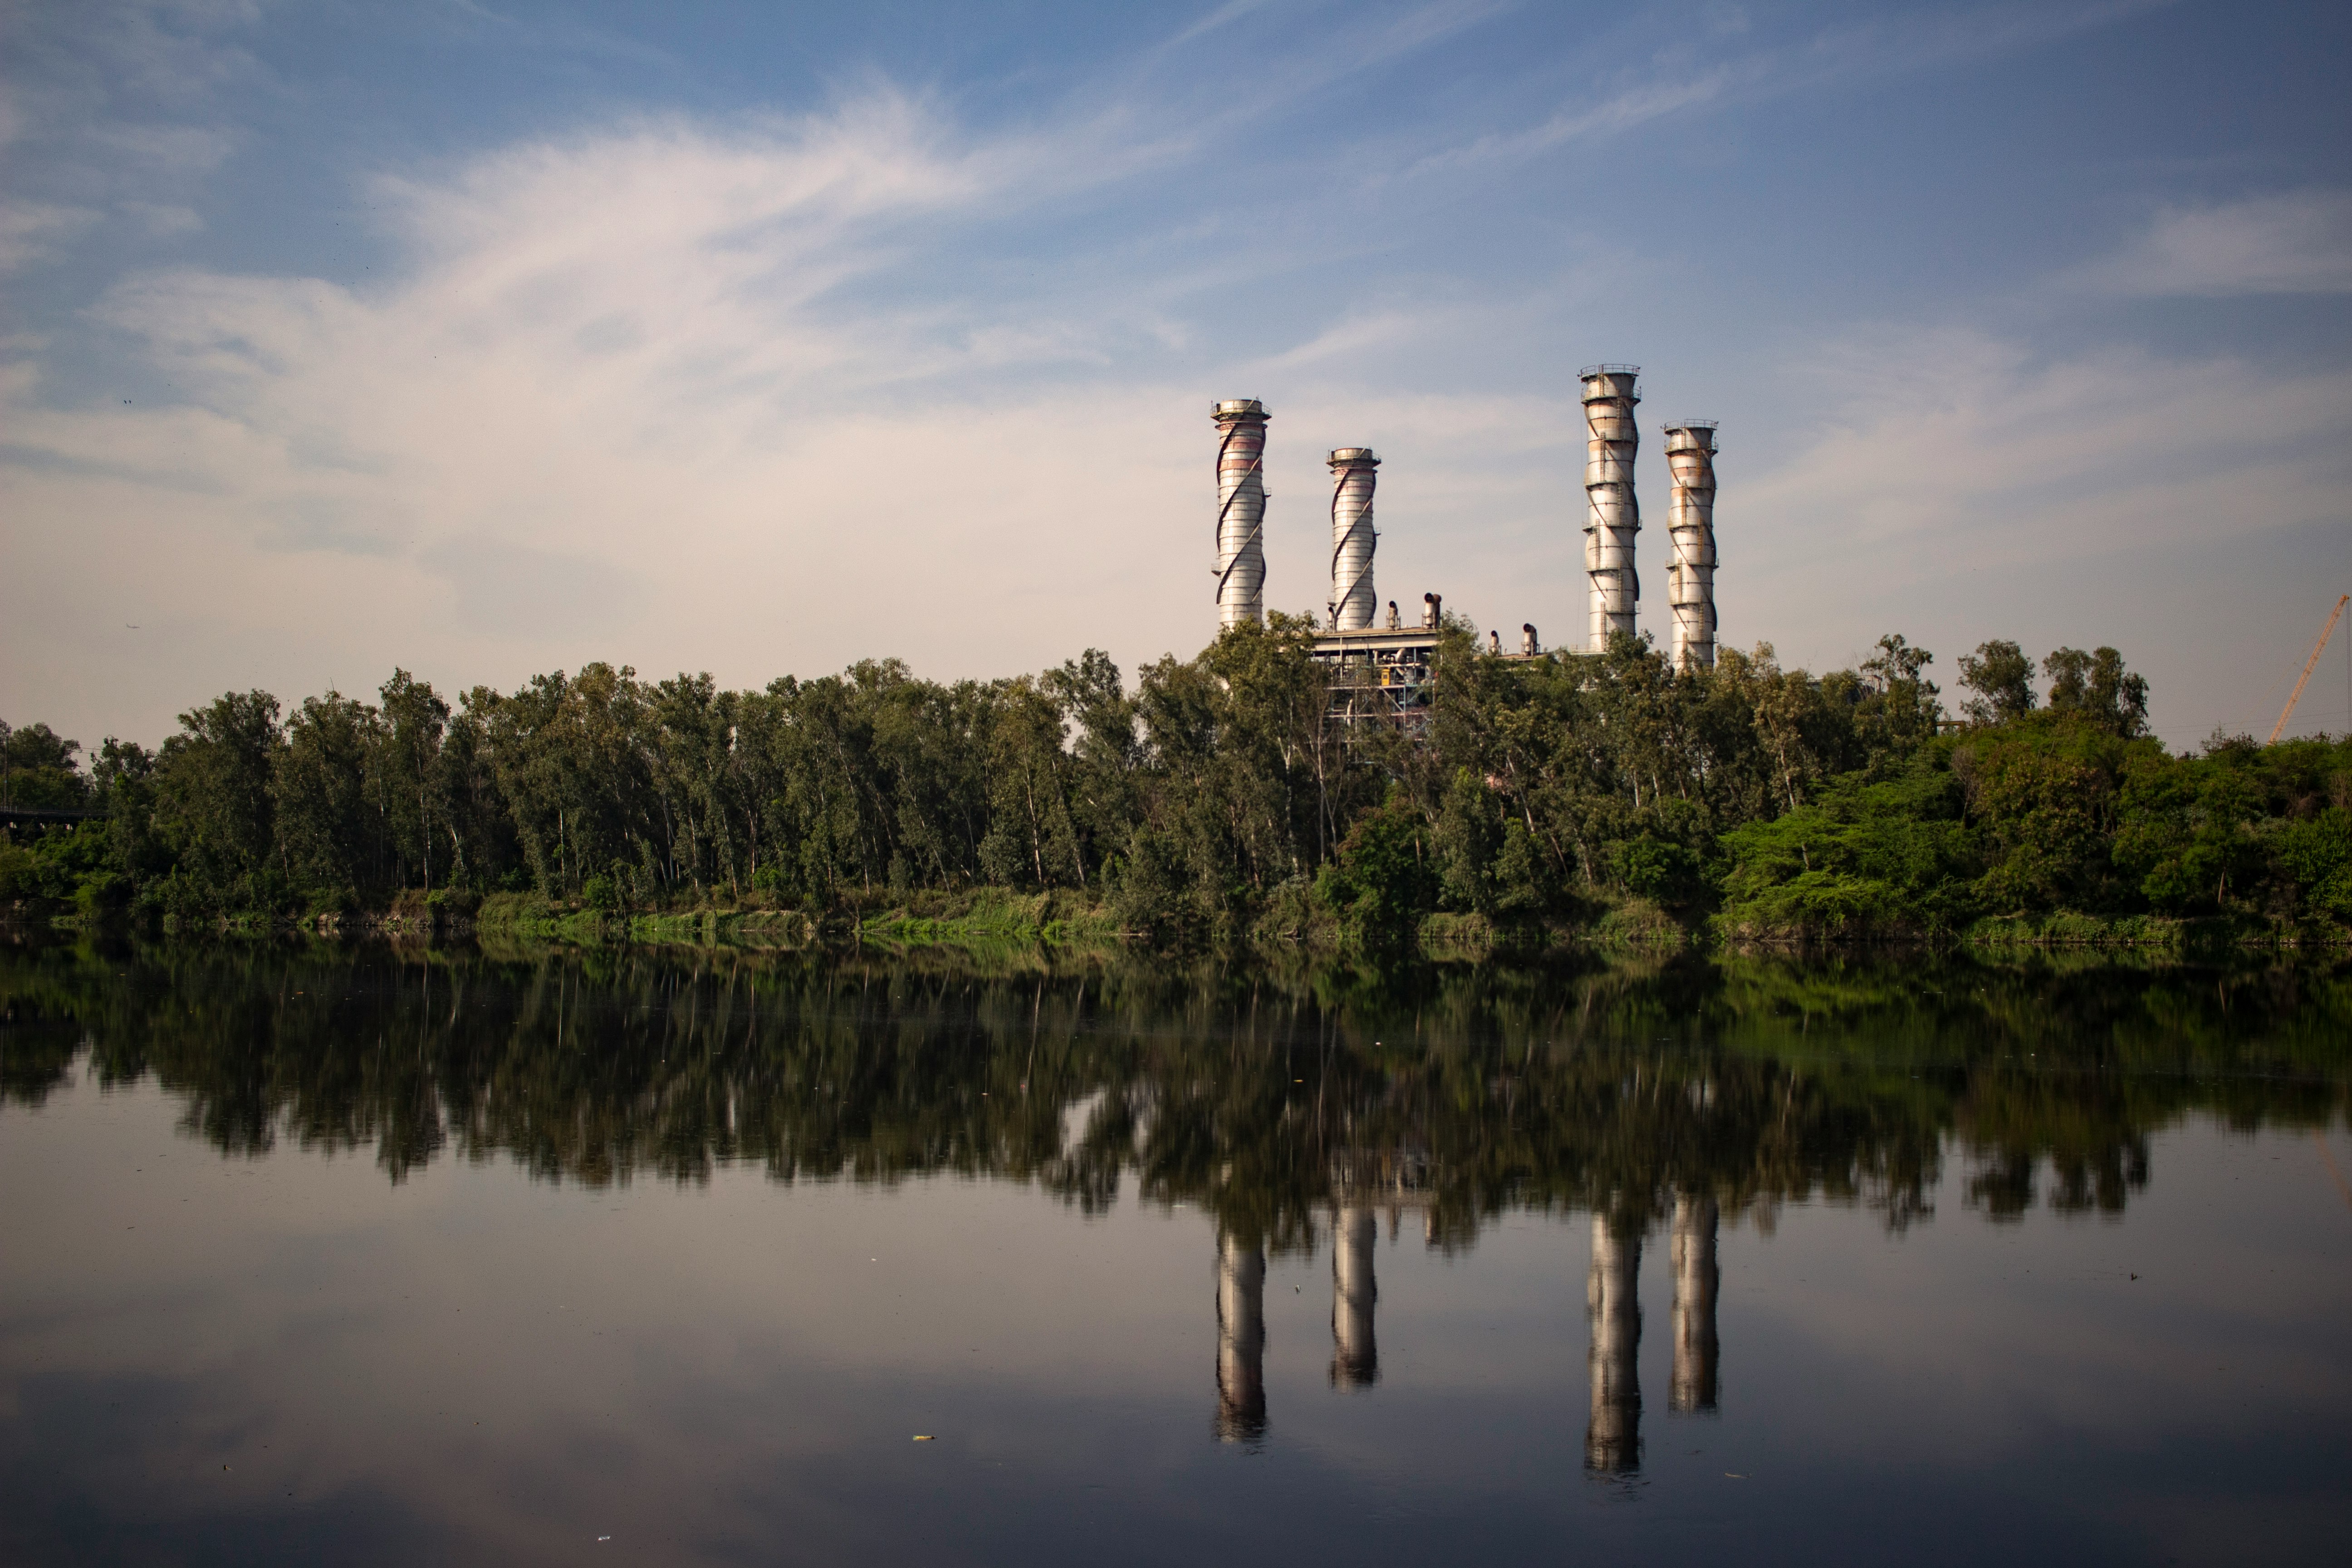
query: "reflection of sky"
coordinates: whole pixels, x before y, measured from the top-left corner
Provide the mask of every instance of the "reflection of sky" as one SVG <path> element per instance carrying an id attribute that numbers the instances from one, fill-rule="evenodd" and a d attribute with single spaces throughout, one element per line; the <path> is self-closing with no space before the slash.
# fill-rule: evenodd
<path id="1" fill-rule="evenodd" d="M 1856 1540 L 1904 1542 L 1921 1562 L 2000 1549 L 2028 1562 L 2168 1550 L 2202 1561 L 2312 1558 L 2338 1524 L 2352 1408 L 2352 1222 L 2308 1135 L 2225 1136 L 2201 1117 L 2157 1136 L 2156 1178 L 2122 1218 L 1986 1223 L 1958 1200 L 1965 1162 L 1948 1160 L 1937 1219 L 1896 1237 L 1863 1209 L 1791 1205 L 1770 1237 L 1727 1223 L 1721 1237 L 1722 1414 L 1706 1419 L 1668 1414 L 1668 1251 L 1661 1226 L 1643 1251 L 1644 1466 L 1628 1484 L 1584 1479 L 1587 1220 L 1509 1212 L 1452 1256 L 1424 1248 L 1412 1215 L 1378 1242 L 1380 1384 L 1354 1394 L 1332 1389 L 1329 1258 L 1270 1257 L 1265 1286 L 1267 1438 L 1255 1454 L 1214 1443 L 1214 1231 L 1199 1212 L 1118 1206 L 1093 1220 L 1024 1186 L 933 1177 L 886 1191 L 720 1170 L 706 1188 L 532 1184 L 505 1162 L 437 1161 L 394 1186 L 365 1157 L 225 1160 L 174 1130 L 175 1100 L 145 1084 L 102 1095 L 85 1086 L 0 1117 L 1 1485 L 14 1500 L 0 1541 L 16 1557 L 152 1558 L 167 1543 L 200 1561 L 247 1561 L 270 1543 L 354 1562 L 465 1554 L 509 1562 L 566 1561 L 608 1532 L 618 1562 L 886 1556 L 907 1561 L 1191 1560 L 1226 1552 L 1395 1561 L 1639 1552 L 1644 1561 L 1840 1554 Z"/>

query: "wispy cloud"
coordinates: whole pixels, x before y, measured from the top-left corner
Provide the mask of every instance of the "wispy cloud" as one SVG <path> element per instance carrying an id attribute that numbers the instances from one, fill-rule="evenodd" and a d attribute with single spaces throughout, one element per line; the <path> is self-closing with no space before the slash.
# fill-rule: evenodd
<path id="1" fill-rule="evenodd" d="M 2352 477 L 2352 372 L 2337 369 L 2282 375 L 2231 356 L 2175 357 L 2121 346 L 2048 359 L 2020 342 L 1969 330 L 1863 332 L 1813 357 L 1782 392 L 1822 415 L 1795 433 L 1788 459 L 1745 474 L 1738 447 L 1725 461 L 1724 536 L 1726 623 L 1777 624 L 1783 649 L 1820 662 L 1846 657 L 1892 628 L 1943 649 L 2007 635 L 2035 647 L 2112 642 L 2154 679 L 2168 738 L 2187 744 L 2220 722 L 2243 729 L 2260 704 L 2246 683 L 2216 677 L 2253 653 L 2301 579 L 2259 580 L 2230 562 L 2333 530 Z M 2352 564 L 2342 542 L 2305 568 L 2322 577 Z"/>
<path id="2" fill-rule="evenodd" d="M 14 580 L 46 584 L 38 605 L 10 595 L 12 636 L 31 648 L 121 599 L 185 605 L 191 677 L 233 681 L 236 628 L 267 619 L 312 664 L 335 647 L 431 647 L 458 673 L 503 672 L 604 653 L 619 628 L 746 680 L 890 650 L 951 665 L 953 649 L 919 630 L 971 624 L 971 605 L 1009 625 L 986 662 L 1066 657 L 1068 631 L 1049 611 L 1077 583 L 1106 601 L 1155 553 L 1153 517 L 1184 508 L 1171 466 L 1198 445 L 1169 390 L 1085 384 L 1105 356 L 1090 322 L 835 304 L 835 292 L 887 276 L 912 235 L 935 250 L 950 226 L 1032 175 L 1025 153 L 960 133 L 910 99 L 884 95 L 812 120 L 720 131 L 675 121 L 500 151 L 444 180 L 385 183 L 378 204 L 412 263 L 398 283 L 362 292 L 317 280 L 173 270 L 125 281 L 96 311 L 183 403 L 49 405 L 26 363 L 0 389 L 5 508 L 26 545 Z M 975 372 L 1053 367 L 1049 385 L 975 402 Z M 102 580 L 49 549 L 68 542 L 109 564 Z M 1106 551 L 1103 517 L 1122 517 L 1141 531 Z"/>
<path id="3" fill-rule="evenodd" d="M 0 271 L 12 270 L 53 253 L 62 241 L 97 220 L 100 215 L 91 209 L 49 204 L 0 201 Z"/>
<path id="4" fill-rule="evenodd" d="M 1570 143 L 1617 134 L 1669 116 L 1758 101 L 1833 84 L 1927 70 L 2031 48 L 2159 8 L 2178 0 L 2098 0 L 2095 4 L 1990 6 L 1906 16 L 1887 15 L 1856 25 L 1822 30 L 1796 43 L 1759 48 L 1706 63 L 1678 58 L 1645 76 L 1624 79 L 1563 104 L 1548 120 L 1518 131 L 1492 132 L 1421 160 L 1414 173 L 1439 172 L 1477 163 L 1530 158 Z M 1748 33 L 1744 15 L 1716 29 L 1720 37 L 1738 39 Z"/>
<path id="5" fill-rule="evenodd" d="M 2221 297 L 2268 294 L 2322 294 L 2352 292 L 2352 194 L 2338 189 L 2281 193 L 2213 205 L 2164 208 L 2123 250 L 2076 273 L 2075 280 L 2093 289 L 2126 295 Z"/>
<path id="6" fill-rule="evenodd" d="M 1448 316 L 1444 311 L 1381 309 L 1352 315 L 1337 321 L 1305 342 L 1265 358 L 1251 368 L 1261 372 L 1285 370 L 1328 363 L 1376 347 L 1390 345 L 1438 330 Z"/>
<path id="7" fill-rule="evenodd" d="M 1746 506 L 1793 522 L 1807 517 L 1808 553 L 1826 560 L 1862 545 L 1916 550 L 1917 570 L 1935 573 L 1965 555 L 1969 563 L 2063 559 L 2106 551 L 2125 552 L 2308 520 L 2320 491 L 2312 470 L 2278 461 L 2283 450 L 2352 429 L 2352 373 L 2274 376 L 2231 358 L 2179 361 L 2125 348 L 2043 362 L 2020 342 L 1966 330 L 1861 334 L 1815 358 L 1812 370 L 1826 413 L 1794 459 L 1750 485 Z M 2280 485 L 2301 486 L 2293 502 Z"/>
<path id="8" fill-rule="evenodd" d="M 11 156 L 11 199 L 20 212 L 83 214 L 111 209 L 136 214 L 154 231 L 155 215 L 169 207 L 184 211 L 198 182 L 226 161 L 238 139 L 222 121 L 219 100 L 229 91 L 255 92 L 263 74 L 236 37 L 259 16 L 255 5 L 198 0 L 132 0 L 123 4 L 80 5 L 8 5 L 0 18 L 10 43 L 6 85 L 0 91 L 0 141 Z M 40 244 L 6 249 L 17 265 L 73 256 L 68 241 L 97 228 L 79 217 L 70 225 L 46 224 Z"/>
<path id="9" fill-rule="evenodd" d="M 1225 0 L 1224 4 L 1217 6 L 1171 37 L 1164 47 L 1171 48 L 1184 45 L 1251 14 L 1264 9 L 1275 0 Z"/>

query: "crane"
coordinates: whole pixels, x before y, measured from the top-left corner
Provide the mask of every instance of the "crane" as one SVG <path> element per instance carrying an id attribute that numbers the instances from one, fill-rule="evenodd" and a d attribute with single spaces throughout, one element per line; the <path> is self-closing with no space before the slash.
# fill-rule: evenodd
<path id="1" fill-rule="evenodd" d="M 2342 595 L 2332 610 L 2267 742 L 2275 745 L 2285 728 L 2347 603 L 2352 603 L 2352 595 Z"/>

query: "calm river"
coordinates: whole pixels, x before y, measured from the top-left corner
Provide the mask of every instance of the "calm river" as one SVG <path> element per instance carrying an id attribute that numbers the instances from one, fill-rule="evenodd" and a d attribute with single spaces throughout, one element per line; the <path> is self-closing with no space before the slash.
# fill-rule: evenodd
<path id="1" fill-rule="evenodd" d="M 2352 1542 L 2352 967 L 1711 958 L 1411 975 L 703 952 L 268 943 L 17 945 L 0 946 L 0 1552 L 8 1563 L 2344 1563 Z"/>

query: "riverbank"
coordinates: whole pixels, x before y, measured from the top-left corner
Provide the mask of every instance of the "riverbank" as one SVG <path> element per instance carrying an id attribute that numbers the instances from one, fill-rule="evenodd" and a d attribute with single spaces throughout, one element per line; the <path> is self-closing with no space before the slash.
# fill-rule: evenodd
<path id="1" fill-rule="evenodd" d="M 201 928 L 227 934 L 302 931 L 327 935 L 467 935 L 588 945 L 618 943 L 719 945 L 782 949 L 867 946 L 894 951 L 1019 947 L 1117 950 L 1139 944 L 1108 906 L 1067 890 L 1035 892 L 983 887 L 954 890 L 858 891 L 823 911 L 750 900 L 662 910 L 603 908 L 532 894 L 406 893 L 386 911 L 336 910 L 300 919 L 228 915 Z M 1420 921 L 1415 946 L 1422 957 L 1439 962 L 1510 962 L 1565 952 L 1705 947 L 1798 949 L 2133 949 L 2186 952 L 2223 949 L 2352 948 L 2352 930 L 2326 921 L 2234 915 L 2186 918 L 2060 913 L 1983 918 L 1958 929 L 1922 929 L 1900 923 L 1851 922 L 1837 926 L 1772 925 L 1666 908 L 1637 897 L 1595 903 L 1576 921 L 1498 921 L 1478 913 L 1436 912 Z M 1264 919 L 1243 934 L 1241 945 L 1291 952 L 1335 952 L 1346 944 L 1338 921 L 1312 910 L 1296 919 Z M 67 904 L 19 900 L 0 908 L 0 924 L 78 929 L 110 923 Z M 167 918 L 165 931 L 197 930 Z"/>

